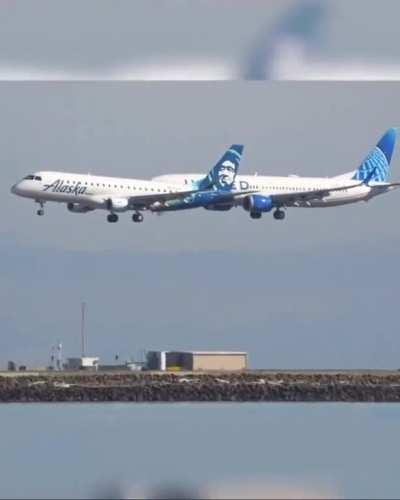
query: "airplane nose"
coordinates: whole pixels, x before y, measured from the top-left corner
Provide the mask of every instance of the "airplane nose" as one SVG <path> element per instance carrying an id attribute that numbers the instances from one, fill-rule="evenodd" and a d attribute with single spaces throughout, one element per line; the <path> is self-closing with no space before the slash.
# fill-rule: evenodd
<path id="1" fill-rule="evenodd" d="M 12 194 L 18 194 L 18 184 L 16 184 L 12 186 L 11 191 Z"/>

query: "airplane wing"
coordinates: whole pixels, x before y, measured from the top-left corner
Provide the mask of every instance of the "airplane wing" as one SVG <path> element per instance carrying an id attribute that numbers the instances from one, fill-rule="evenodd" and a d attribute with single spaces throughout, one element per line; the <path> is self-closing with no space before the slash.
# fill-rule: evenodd
<path id="1" fill-rule="evenodd" d="M 365 181 L 357 184 L 338 186 L 340 187 L 328 188 L 324 189 L 295 191 L 293 192 L 274 194 L 269 195 L 273 201 L 274 205 L 290 205 L 295 206 L 298 204 L 305 203 L 322 199 L 328 196 L 332 193 L 349 190 L 366 185 Z"/>
<path id="2" fill-rule="evenodd" d="M 148 194 L 140 194 L 132 196 L 117 196 L 113 193 L 88 197 L 88 205 L 100 206 L 109 202 L 115 198 L 126 200 L 127 204 L 130 209 L 146 209 L 156 203 L 164 203 L 168 201 L 187 197 L 197 192 L 197 191 L 189 190 L 191 191 L 160 192 L 156 192 Z"/>
<path id="3" fill-rule="evenodd" d="M 197 190 L 192 190 L 188 191 L 174 192 L 162 193 L 146 194 L 134 196 L 131 196 L 128 198 L 130 207 L 137 208 L 142 207 L 147 208 L 157 202 L 162 203 L 168 201 L 177 199 L 184 198 L 198 192 Z"/>

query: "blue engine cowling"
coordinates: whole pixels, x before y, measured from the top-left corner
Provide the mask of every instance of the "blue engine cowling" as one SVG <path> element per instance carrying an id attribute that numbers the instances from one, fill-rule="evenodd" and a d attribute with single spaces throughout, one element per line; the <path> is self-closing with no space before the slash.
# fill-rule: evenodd
<path id="1" fill-rule="evenodd" d="M 267 197 L 260 195 L 251 195 L 246 197 L 243 202 L 243 206 L 245 210 L 254 213 L 258 213 L 269 212 L 273 209 L 274 205 L 273 204 L 272 197 L 268 196 Z"/>

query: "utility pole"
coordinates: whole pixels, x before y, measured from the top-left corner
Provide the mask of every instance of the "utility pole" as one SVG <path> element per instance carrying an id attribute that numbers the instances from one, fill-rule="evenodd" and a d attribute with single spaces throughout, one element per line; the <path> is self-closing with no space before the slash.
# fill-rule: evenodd
<path id="1" fill-rule="evenodd" d="M 81 351 L 82 357 L 86 357 L 86 348 L 85 329 L 86 309 L 86 303 L 82 301 L 81 308 Z"/>

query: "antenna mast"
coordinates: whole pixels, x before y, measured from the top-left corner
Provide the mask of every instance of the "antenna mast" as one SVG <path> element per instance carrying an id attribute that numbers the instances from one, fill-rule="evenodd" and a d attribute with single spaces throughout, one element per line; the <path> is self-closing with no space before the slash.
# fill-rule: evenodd
<path id="1" fill-rule="evenodd" d="M 86 302 L 82 302 L 81 307 L 81 351 L 82 357 L 86 357 L 86 348 L 85 329 L 86 309 Z"/>

